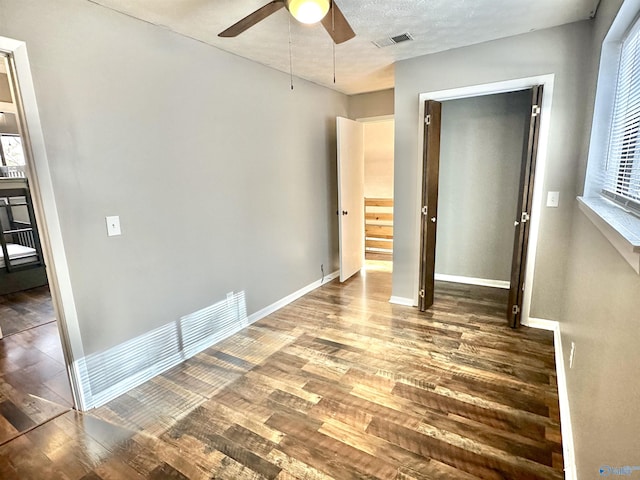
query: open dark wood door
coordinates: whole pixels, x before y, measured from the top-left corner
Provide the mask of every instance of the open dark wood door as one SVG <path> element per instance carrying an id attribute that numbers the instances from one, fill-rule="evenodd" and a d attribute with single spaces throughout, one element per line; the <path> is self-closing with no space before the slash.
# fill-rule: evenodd
<path id="1" fill-rule="evenodd" d="M 429 100 L 425 104 L 423 165 L 421 217 L 421 244 L 419 291 L 419 310 L 424 311 L 433 305 L 434 299 L 436 238 L 437 222 L 440 141 L 441 121 L 441 103 Z"/>
<path id="2" fill-rule="evenodd" d="M 507 317 L 510 327 L 515 328 L 520 326 L 522 311 L 526 265 L 530 225 L 530 219 L 532 204 L 536 162 L 539 134 L 541 107 L 543 90 L 543 86 L 534 86 L 532 90 L 532 104 L 528 131 L 528 135 L 525 139 L 521 171 L 518 206 L 514 223 L 515 230 L 514 237 L 514 243 Z"/>

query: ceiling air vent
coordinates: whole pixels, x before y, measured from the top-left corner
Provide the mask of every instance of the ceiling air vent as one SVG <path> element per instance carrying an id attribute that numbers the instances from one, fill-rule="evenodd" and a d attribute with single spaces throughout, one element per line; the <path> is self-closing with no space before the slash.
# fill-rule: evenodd
<path id="1" fill-rule="evenodd" d="M 410 33 L 404 33 L 393 37 L 385 38 L 377 41 L 371 42 L 379 48 L 391 46 L 400 43 L 413 40 L 413 38 Z"/>

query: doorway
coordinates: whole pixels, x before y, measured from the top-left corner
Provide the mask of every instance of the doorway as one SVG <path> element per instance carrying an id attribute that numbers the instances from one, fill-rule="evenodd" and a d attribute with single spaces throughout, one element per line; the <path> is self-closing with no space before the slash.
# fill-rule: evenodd
<path id="1" fill-rule="evenodd" d="M 56 315 L 48 283 L 46 267 L 34 205 L 31 185 L 35 182 L 28 167 L 29 152 L 25 125 L 22 119 L 16 80 L 10 55 L 4 53 L 0 58 L 0 330 L 0 445 L 72 408 L 74 404 Z"/>
<path id="2" fill-rule="evenodd" d="M 394 120 L 392 115 L 353 120 L 337 117 L 337 144 L 338 200 L 340 267 L 340 281 L 345 281 L 361 269 L 392 272 L 393 240 L 393 188 Z"/>
<path id="3" fill-rule="evenodd" d="M 0 56 L 0 307 L 0 338 L 28 330 L 56 320 L 51 308 L 47 307 L 41 297 L 48 296 L 48 286 L 38 227 L 35 216 L 26 165 L 26 157 L 22 133 L 24 129 L 19 118 L 17 105 L 7 56 Z"/>
<path id="4" fill-rule="evenodd" d="M 531 212 L 539 213 L 541 185 L 534 186 L 532 179 L 543 171 L 549 120 L 539 110 L 549 113 L 553 75 L 423 94 L 421 100 L 434 98 L 440 101 L 425 102 L 423 117 L 426 128 L 422 150 L 433 156 L 440 154 L 440 120 L 443 133 L 442 146 L 445 157 L 448 150 L 454 150 L 453 160 L 447 160 L 440 175 L 438 162 L 425 162 L 423 173 L 420 228 L 422 249 L 418 279 L 419 293 L 416 303 L 424 310 L 433 301 L 434 279 L 501 288 L 512 287 L 509 309 L 513 301 L 519 306 L 510 317 L 511 326 L 517 326 L 521 319 L 528 320 L 539 215 L 530 216 Z M 492 113 L 501 103 L 519 109 L 519 118 L 503 119 L 503 134 L 494 127 L 495 117 Z M 480 122 L 475 128 L 478 138 L 467 141 L 463 135 L 470 117 L 475 117 Z M 512 131 L 511 142 L 496 148 L 496 137 L 503 136 L 505 128 Z M 484 162 L 469 163 L 483 149 L 488 150 Z M 498 158 L 503 150 L 510 151 L 511 165 Z M 542 89 L 538 84 L 550 87 L 543 97 L 538 96 Z M 438 180 L 442 182 L 440 196 L 438 192 Z M 436 256 L 436 221 L 438 251 Z M 542 146 L 538 155 L 538 142 Z M 456 137 L 453 143 L 450 134 Z"/>
<path id="5" fill-rule="evenodd" d="M 365 207 L 365 265 L 368 270 L 373 269 L 392 272 L 393 248 L 394 167 L 394 131 L 395 123 L 393 117 L 362 119 L 364 126 L 364 185 Z"/>

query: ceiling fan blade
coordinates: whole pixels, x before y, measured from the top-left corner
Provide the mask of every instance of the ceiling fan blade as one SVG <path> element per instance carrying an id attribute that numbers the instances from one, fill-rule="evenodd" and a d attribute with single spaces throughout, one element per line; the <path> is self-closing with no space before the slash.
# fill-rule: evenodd
<path id="1" fill-rule="evenodd" d="M 327 14 L 322 20 L 323 25 L 336 44 L 342 43 L 356 36 L 355 33 L 349 24 L 341 11 L 334 1 L 332 1 L 330 9 Z"/>
<path id="2" fill-rule="evenodd" d="M 242 19 L 222 32 L 217 35 L 220 37 L 234 37 L 245 31 L 285 6 L 284 0 L 274 0 Z"/>

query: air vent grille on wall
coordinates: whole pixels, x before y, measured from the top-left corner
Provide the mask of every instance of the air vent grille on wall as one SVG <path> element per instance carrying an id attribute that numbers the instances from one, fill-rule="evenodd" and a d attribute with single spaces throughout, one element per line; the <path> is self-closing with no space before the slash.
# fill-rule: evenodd
<path id="1" fill-rule="evenodd" d="M 404 33 L 399 35 L 392 37 L 382 39 L 372 42 L 375 45 L 380 48 L 391 46 L 400 43 L 413 40 L 412 34 L 408 33 Z"/>
<path id="2" fill-rule="evenodd" d="M 249 323 L 247 315 L 245 292 L 227 294 L 227 298 L 200 310 L 186 315 L 144 334 L 119 344 L 111 348 L 91 354 L 78 360 L 76 364 L 82 378 L 83 394 L 90 408 L 97 407 L 123 394 L 159 374 L 246 327 Z"/>

